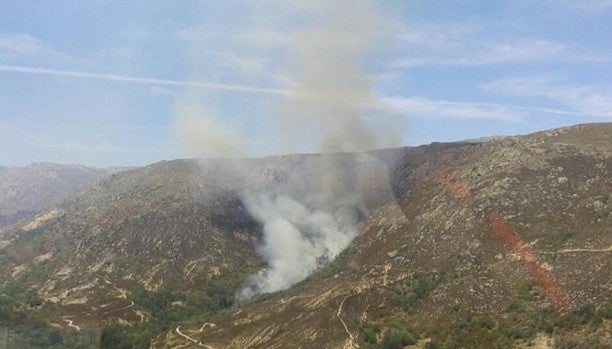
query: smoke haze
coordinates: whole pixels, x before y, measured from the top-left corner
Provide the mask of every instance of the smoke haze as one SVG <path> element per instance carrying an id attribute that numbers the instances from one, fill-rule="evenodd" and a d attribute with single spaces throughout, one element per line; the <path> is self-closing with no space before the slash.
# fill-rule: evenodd
<path id="1" fill-rule="evenodd" d="M 244 145 L 238 132 L 229 128 L 217 117 L 215 112 L 207 108 L 196 102 L 189 103 L 180 103 L 175 106 L 174 115 L 177 130 L 185 146 L 198 158 L 237 157 L 243 154 Z"/>
<path id="2" fill-rule="evenodd" d="M 260 252 L 269 264 L 267 269 L 249 279 L 237 298 L 247 298 L 255 294 L 282 290 L 304 279 L 314 270 L 330 261 L 349 245 L 359 231 L 359 214 L 365 211 L 361 190 L 352 172 L 356 167 L 343 161 L 340 152 L 357 152 L 379 147 L 395 145 L 397 139 L 380 124 L 364 122 L 365 106 L 375 103 L 371 79 L 363 69 L 364 61 L 377 35 L 376 29 L 380 20 L 367 2 L 345 1 L 331 1 L 314 8 L 311 21 L 305 29 L 297 33 L 290 45 L 291 56 L 297 64 L 296 84 L 290 99 L 277 115 L 278 123 L 289 144 L 309 136 L 318 135 L 318 150 L 323 153 L 314 171 L 308 189 L 298 198 L 270 193 L 244 196 L 249 213 L 263 225 L 264 237 Z"/>
<path id="3" fill-rule="evenodd" d="M 338 0 L 334 1 L 301 2 L 297 8 L 302 16 L 302 26 L 287 43 L 286 67 L 291 71 L 292 87 L 287 98 L 272 110 L 273 119 L 268 128 L 276 142 L 274 150 L 278 153 L 297 152 L 309 147 L 322 153 L 313 164 L 307 179 L 299 182 L 290 190 L 281 191 L 273 190 L 261 191 L 253 186 L 243 186 L 242 200 L 249 212 L 263 227 L 263 238 L 258 250 L 267 263 L 266 269 L 250 277 L 236 296 L 240 299 L 247 299 L 256 294 L 283 290 L 302 280 L 315 270 L 329 262 L 348 246 L 358 233 L 360 217 L 367 211 L 355 174 L 357 161 L 375 163 L 374 159 L 362 153 L 350 161 L 341 152 L 360 152 L 371 149 L 397 145 L 396 125 L 389 124 L 390 119 L 368 114 L 368 106 L 379 104 L 372 92 L 372 79 L 364 69 L 369 52 L 383 36 L 379 29 L 383 21 L 372 4 L 365 1 Z M 221 157 L 244 155 L 245 140 L 217 115 L 190 103 L 194 100 L 178 99 L 174 112 L 179 132 L 185 144 L 198 156 Z M 245 174 L 244 182 L 249 182 Z"/>
<path id="4" fill-rule="evenodd" d="M 397 140 L 393 133 L 382 136 L 379 122 L 368 123 L 364 121 L 367 106 L 376 104 L 372 91 L 372 77 L 362 69 L 375 40 L 383 38 L 383 34 L 377 31 L 382 21 L 376 14 L 375 8 L 365 1 L 329 1 L 312 10 L 311 19 L 307 27 L 295 34 L 294 38 L 289 45 L 290 54 L 289 59 L 295 63 L 296 82 L 290 100 L 276 116 L 283 127 L 283 134 L 291 137 L 289 143 L 294 143 L 295 137 L 303 138 L 300 133 L 307 130 L 317 135 L 317 150 L 324 153 L 350 151 L 361 151 L 394 144 Z"/>

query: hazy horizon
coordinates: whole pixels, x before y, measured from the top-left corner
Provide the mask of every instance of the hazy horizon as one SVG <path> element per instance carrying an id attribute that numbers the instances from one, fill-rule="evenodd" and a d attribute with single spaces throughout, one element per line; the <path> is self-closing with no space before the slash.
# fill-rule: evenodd
<path id="1" fill-rule="evenodd" d="M 71 166 L 81 166 L 104 169 L 141 167 L 150 165 L 162 161 L 185 160 L 229 160 L 229 158 L 206 158 L 187 156 L 188 157 L 166 158 L 161 158 L 152 162 L 137 164 L 112 164 L 107 166 L 84 163 L 69 163 L 46 161 L 36 161 L 11 164 L 0 163 L 0 167 L 10 168 L 13 167 L 23 167 L 35 164 L 47 164 Z M 485 135 L 475 138 L 467 138 L 442 141 L 433 140 L 430 142 L 418 144 L 413 144 L 399 145 L 395 147 L 385 147 L 377 148 L 365 151 L 365 152 L 405 147 L 416 147 L 433 143 L 446 143 L 470 141 L 474 140 L 501 137 L 509 137 L 530 134 L 557 128 L 546 128 L 538 129 L 524 133 L 510 134 L 497 134 Z M 259 159 L 273 157 L 280 157 L 294 155 L 316 155 L 321 154 L 316 152 L 303 152 L 301 153 L 283 153 L 237 158 L 240 159 Z M 592 124 L 603 123 L 601 122 L 594 122 L 590 123 L 582 123 L 560 126 L 561 128 L 583 124 Z"/>
<path id="2" fill-rule="evenodd" d="M 0 69 L 0 164 L 10 166 L 38 162 L 71 163 L 92 166 L 140 166 L 165 159 L 188 158 L 194 155 L 177 129 L 176 108 L 185 98 L 194 100 L 221 124 L 224 134 L 242 134 L 242 151 L 256 157 L 279 154 L 279 131 L 274 126 L 289 97 L 303 85 L 295 55 L 308 42 L 298 35 L 308 21 L 305 15 L 323 4 L 304 1 L 255 3 L 243 1 L 216 3 L 117 2 L 64 4 L 25 1 L 0 4 Z M 399 144 L 409 146 L 501 135 L 511 135 L 588 122 L 612 121 L 612 40 L 607 29 L 612 13 L 610 2 L 593 0 L 530 3 L 493 1 L 423 3 L 388 0 L 373 4 L 382 19 L 372 24 L 379 36 L 358 57 L 372 100 L 363 100 L 361 118 L 396 131 Z M 280 153 L 316 152 L 316 142 L 305 142 Z M 348 45 L 361 36 L 346 30 L 337 42 Z"/>

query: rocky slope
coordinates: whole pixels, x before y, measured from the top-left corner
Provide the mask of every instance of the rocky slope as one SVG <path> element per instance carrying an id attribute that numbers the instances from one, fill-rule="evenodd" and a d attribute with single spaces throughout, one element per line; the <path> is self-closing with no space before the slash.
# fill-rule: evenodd
<path id="1" fill-rule="evenodd" d="M 378 151 L 367 155 L 339 154 L 340 162 L 355 175 L 345 180 L 358 183 L 367 198 L 360 235 L 338 259 L 291 289 L 236 305 L 231 298 L 246 275 L 265 267 L 255 247 L 261 236 L 260 226 L 246 213 L 240 193 L 253 188 L 288 192 L 320 170 L 318 155 L 299 155 L 232 162 L 180 160 L 164 162 L 110 176 L 80 196 L 3 232 L 0 247 L 0 284 L 34 290 L 39 303 L 50 308 L 45 321 L 83 330 L 90 324 L 131 323 L 132 327 L 101 330 L 94 336 L 110 347 L 119 347 L 120 340 L 136 347 L 281 348 L 399 348 L 414 342 L 421 347 L 505 347 L 535 343 L 566 343 L 572 335 L 583 340 L 572 347 L 596 343 L 610 345 L 610 314 L 612 233 L 609 215 L 612 162 L 612 124 L 583 125 L 524 136 L 498 138 L 484 142 L 451 143 Z"/>
<path id="2" fill-rule="evenodd" d="M 537 344 L 546 347 L 608 347 L 612 344 L 610 334 L 610 296 L 612 292 L 612 231 L 609 214 L 609 194 L 612 188 L 612 124 L 578 126 L 518 137 L 509 137 L 482 143 L 459 145 L 433 152 L 428 147 L 406 151 L 391 177 L 397 200 L 373 210 L 365 220 L 363 231 L 343 257 L 327 270 L 322 270 L 308 281 L 286 292 L 241 306 L 195 324 L 185 324 L 154 340 L 154 347 L 271 348 L 358 348 L 399 347 L 415 342 L 417 347 L 505 347 Z M 416 340 L 402 333 L 409 328 Z"/>
<path id="3" fill-rule="evenodd" d="M 96 182 L 110 173 L 106 170 L 82 166 L 61 165 L 48 163 L 36 163 L 21 167 L 0 167 L 0 226 L 6 225 L 40 212 L 62 202 L 63 200 L 74 197 L 80 194 Z"/>
<path id="4" fill-rule="evenodd" d="M 144 311 L 127 296 L 138 290 L 182 292 L 229 273 L 238 273 L 243 277 L 260 269 L 262 263 L 255 248 L 260 237 L 260 227 L 245 210 L 240 196 L 249 189 L 282 191 L 294 191 L 295 183 L 306 181 L 312 171 L 320 169 L 320 157 L 303 155 L 250 160 L 228 161 L 221 160 L 211 161 L 179 160 L 154 164 L 146 167 L 114 174 L 98 183 L 82 195 L 3 232 L 0 259 L 0 283 L 16 283 L 35 289 L 41 300 L 60 305 L 57 319 L 73 319 L 74 324 L 88 324 L 103 320 L 136 321 L 142 319 Z M 341 160 L 355 169 L 355 173 L 364 172 L 367 162 L 361 163 L 349 154 L 340 154 Z M 381 158 L 393 156 L 397 150 L 387 150 Z"/>

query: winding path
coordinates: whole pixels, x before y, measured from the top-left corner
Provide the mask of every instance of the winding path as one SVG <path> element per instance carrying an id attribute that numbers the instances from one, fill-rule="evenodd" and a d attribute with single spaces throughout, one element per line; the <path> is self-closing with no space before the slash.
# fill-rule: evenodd
<path id="1" fill-rule="evenodd" d="M 202 342 L 195 339 L 180 331 L 180 327 L 182 326 L 178 326 L 175 330 L 176 333 L 180 336 L 193 343 L 199 345 L 197 346 L 203 347 L 209 349 L 216 349 L 213 347 L 202 343 Z"/>
<path id="2" fill-rule="evenodd" d="M 612 245 L 607 248 L 599 249 L 588 249 L 582 248 L 570 249 L 566 249 L 555 251 L 538 251 L 538 253 L 545 254 L 550 254 L 571 253 L 575 253 L 582 252 L 593 253 L 608 252 L 612 252 Z"/>
<path id="3" fill-rule="evenodd" d="M 129 305 L 119 308 L 110 310 L 102 313 L 102 315 L 106 315 L 112 313 L 120 311 L 133 307 L 135 304 L 132 300 Z"/>
<path id="4" fill-rule="evenodd" d="M 76 329 L 78 331 L 82 330 L 81 329 L 80 326 L 75 325 L 73 324 L 73 320 L 66 318 L 68 317 L 64 317 L 61 319 L 65 322 L 67 322 L 67 326 Z"/>
<path id="5" fill-rule="evenodd" d="M 341 316 L 342 310 L 344 303 L 348 298 L 352 296 L 352 294 L 349 294 L 343 298 L 339 305 L 338 310 L 336 315 L 340 321 L 344 329 L 348 336 L 348 338 L 345 343 L 343 347 L 343 349 L 352 349 L 357 348 L 354 343 L 355 339 L 353 335 L 349 330 L 348 327 L 345 322 Z"/>
<path id="6" fill-rule="evenodd" d="M 212 323 L 204 323 L 199 330 L 195 331 L 195 333 L 199 333 L 203 332 L 206 327 L 216 328 L 216 324 Z"/>
<path id="7" fill-rule="evenodd" d="M 140 321 L 141 323 L 145 321 L 147 317 L 142 311 L 138 310 L 136 310 L 135 313 L 140 317 Z"/>
<path id="8" fill-rule="evenodd" d="M 113 288 L 120 293 L 121 297 L 122 298 L 127 300 L 127 297 L 128 291 L 124 289 L 122 289 L 118 287 L 108 280 L 104 278 L 101 278 L 105 283 L 109 285 Z"/>

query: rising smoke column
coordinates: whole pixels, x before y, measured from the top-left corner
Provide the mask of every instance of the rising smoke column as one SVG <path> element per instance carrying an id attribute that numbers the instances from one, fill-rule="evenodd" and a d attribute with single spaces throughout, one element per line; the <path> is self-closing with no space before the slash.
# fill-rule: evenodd
<path id="1" fill-rule="evenodd" d="M 304 182 L 298 196 L 285 193 L 248 193 L 243 196 L 248 211 L 263 225 L 263 241 L 258 250 L 268 263 L 268 267 L 258 274 L 251 276 L 237 295 L 238 299 L 246 299 L 256 294 L 283 290 L 302 280 L 319 267 L 330 261 L 349 245 L 359 232 L 359 213 L 364 211 L 363 201 L 356 181 L 352 181 L 354 168 L 342 160 L 347 158 L 341 152 L 355 152 L 396 144 L 395 134 L 379 122 L 366 123 L 364 113 L 369 105 L 377 104 L 371 90 L 372 84 L 371 78 L 363 69 L 365 58 L 378 36 L 377 29 L 381 22 L 373 8 L 365 1 L 330 1 L 317 3 L 311 9 L 308 25 L 296 34 L 290 46 L 290 58 L 297 63 L 296 84 L 290 99 L 276 115 L 281 134 L 292 143 L 297 140 L 310 141 L 304 135 L 316 138 L 318 150 L 322 153 L 308 182 Z"/>
<path id="2" fill-rule="evenodd" d="M 367 211 L 357 179 L 357 168 L 364 170 L 363 163 L 375 164 L 375 159 L 364 154 L 352 158 L 341 152 L 355 152 L 398 145 L 397 126 L 389 117 L 372 115 L 371 107 L 381 104 L 372 92 L 372 76 L 363 69 L 375 44 L 386 40 L 386 35 L 380 29 L 387 26 L 372 2 L 361 0 L 294 1 L 291 11 L 276 11 L 284 18 L 294 18 L 300 27 L 286 44 L 286 63 L 279 69 L 288 69 L 292 84 L 290 90 L 282 94 L 283 102 L 271 112 L 271 120 L 267 120 L 269 141 L 273 140 L 275 153 L 285 154 L 291 152 L 316 150 L 322 154 L 306 166 L 308 173 L 302 177 L 297 174 L 289 187 L 261 190 L 264 176 L 238 160 L 225 162 L 218 172 L 231 188 L 237 188 L 248 211 L 263 226 L 263 239 L 257 249 L 268 265 L 260 273 L 250 276 L 237 295 L 237 299 L 247 299 L 257 294 L 285 289 L 302 280 L 315 270 L 329 262 L 345 249 L 358 234 L 360 217 Z M 220 96 L 202 95 L 203 90 L 189 89 L 176 96 L 173 114 L 179 135 L 187 148 L 200 158 L 234 158 L 249 155 L 246 134 L 239 124 L 228 122 L 236 119 L 234 115 L 226 115 L 214 106 L 224 99 Z M 206 52 L 206 47 L 195 46 L 193 52 Z"/>

